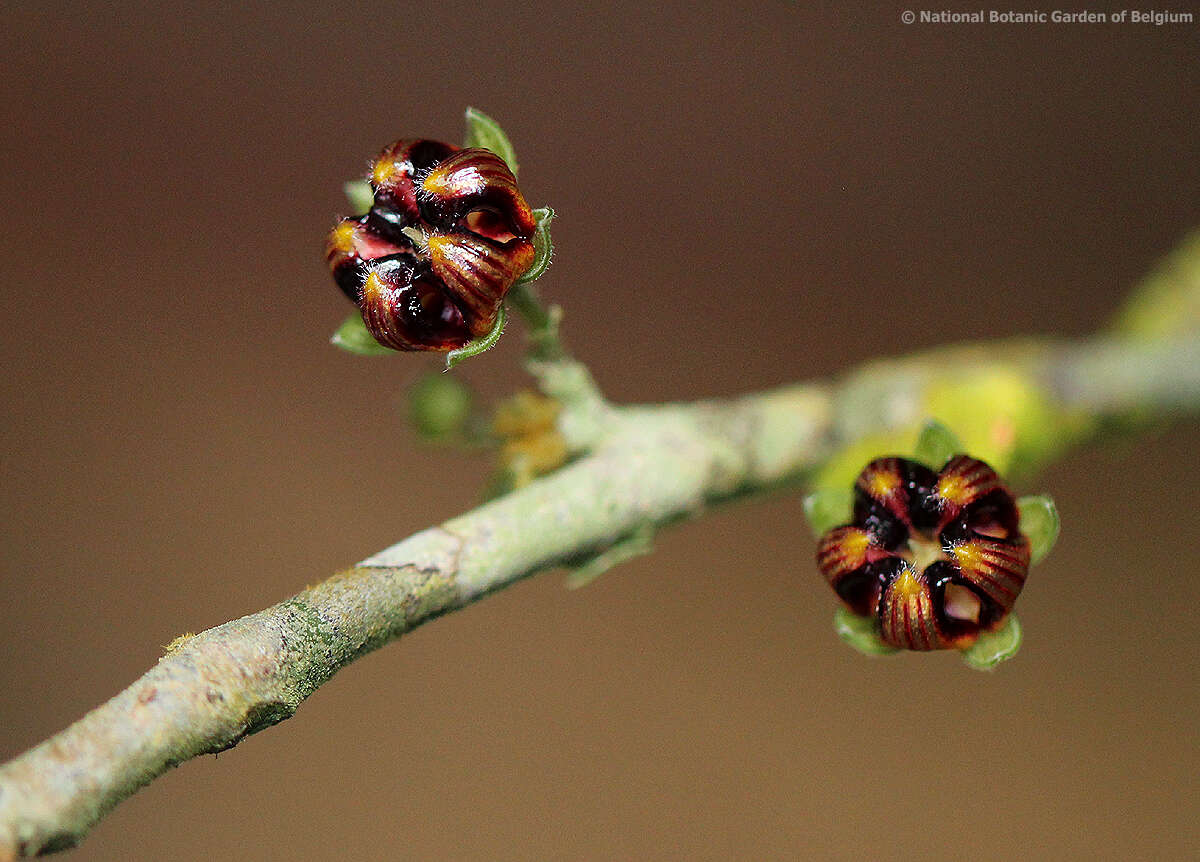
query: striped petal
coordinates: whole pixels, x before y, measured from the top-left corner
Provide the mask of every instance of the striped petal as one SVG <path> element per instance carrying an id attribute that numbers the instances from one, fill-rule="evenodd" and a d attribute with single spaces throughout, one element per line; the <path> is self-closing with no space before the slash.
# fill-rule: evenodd
<path id="1" fill-rule="evenodd" d="M 430 170 L 457 150 L 454 146 L 434 140 L 399 140 L 385 148 L 372 166 L 370 181 L 375 193 L 375 207 L 397 213 L 408 225 L 417 222 L 420 218 L 417 196 L 417 176 Z"/>
<path id="2" fill-rule="evenodd" d="M 965 455 L 958 455 L 951 459 L 938 474 L 933 494 L 937 498 L 944 522 L 953 518 L 966 507 L 995 491 L 1003 489 L 1003 485 L 994 470 L 984 462 Z"/>
<path id="3" fill-rule="evenodd" d="M 428 237 L 429 259 L 433 274 L 444 283 L 447 289 L 458 301 L 465 314 L 471 330 L 477 338 L 491 330 L 501 301 L 516 280 L 532 263 L 534 255 L 532 242 L 516 239 L 502 245 L 473 235 L 453 234 L 433 234 Z"/>
<path id="4" fill-rule="evenodd" d="M 396 243 L 382 237 L 369 226 L 365 217 L 343 219 L 331 232 L 327 240 L 325 254 L 327 263 L 338 286 L 353 301 L 358 302 L 366 275 L 366 263 L 379 258 L 412 251 L 411 242 Z"/>
<path id="5" fill-rule="evenodd" d="M 422 272 L 411 258 L 407 255 L 384 259 L 369 266 L 361 293 L 360 307 L 366 327 L 381 345 L 397 350 L 453 350 L 465 345 L 472 337 L 461 310 L 454 304 L 439 283 L 426 272 Z"/>
<path id="6" fill-rule="evenodd" d="M 924 576 L 906 563 L 900 561 L 901 565 L 897 573 L 887 583 L 880 598 L 879 609 L 880 634 L 883 641 L 893 646 L 903 649 L 926 651 L 946 648 L 952 645 L 943 636 L 939 624 L 932 591 Z"/>
<path id="7" fill-rule="evenodd" d="M 524 199 L 508 166 L 499 156 L 485 149 L 469 148 L 448 156 L 423 178 L 420 188 L 420 197 L 429 220 L 433 224 L 444 229 L 456 224 L 473 210 L 482 209 L 501 214 L 508 222 L 513 235 L 528 240 L 533 234 L 536 224 L 532 211 Z"/>
<path id="8" fill-rule="evenodd" d="M 830 531 L 823 536 L 817 550 L 818 567 L 824 577 L 851 610 L 860 615 L 868 615 L 875 612 L 881 583 L 875 566 L 869 565 L 884 558 L 887 553 L 872 545 L 872 535 L 861 527 L 845 526 Z"/>
<path id="9" fill-rule="evenodd" d="M 914 527 L 923 528 L 929 519 L 926 513 L 929 498 L 936 476 L 931 470 L 915 462 L 896 457 L 888 457 L 875 460 L 868 464 L 856 481 L 855 521 L 863 525 L 868 518 L 874 517 L 878 521 L 882 521 L 884 512 L 888 513 L 905 528 L 904 535 L 890 536 L 887 541 L 903 542 L 907 537 L 907 531 Z M 884 533 L 894 532 L 886 523 L 879 523 L 882 539 Z"/>
<path id="10" fill-rule="evenodd" d="M 907 523 L 907 498 L 903 475 L 903 459 L 893 457 L 877 459 L 869 463 L 856 479 L 856 489 L 872 500 L 882 505 Z"/>
<path id="11" fill-rule="evenodd" d="M 962 579 L 997 605 L 1005 613 L 1011 610 L 1025 582 L 1030 560 L 1030 547 L 1028 541 L 1021 536 L 1020 541 L 1012 542 L 986 538 L 973 538 L 950 547 L 951 562 Z"/>

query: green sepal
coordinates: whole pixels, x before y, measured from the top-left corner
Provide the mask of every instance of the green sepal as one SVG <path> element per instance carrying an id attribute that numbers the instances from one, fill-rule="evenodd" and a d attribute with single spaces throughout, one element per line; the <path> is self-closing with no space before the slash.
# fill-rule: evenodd
<path id="1" fill-rule="evenodd" d="M 804 497 L 802 501 L 803 511 L 814 536 L 818 538 L 833 528 L 847 524 L 852 520 L 853 490 L 849 488 L 827 488 L 814 491 Z"/>
<path id="2" fill-rule="evenodd" d="M 944 424 L 934 419 L 930 419 L 921 428 L 914 450 L 914 459 L 935 471 L 939 471 L 951 458 L 965 451 L 961 440 Z"/>
<path id="3" fill-rule="evenodd" d="M 472 107 L 468 107 L 465 112 L 466 124 L 466 134 L 463 145 L 468 148 L 478 147 L 486 149 L 501 157 L 505 161 L 515 177 L 518 170 L 514 149 L 507 135 L 496 121 L 482 112 Z"/>
<path id="4" fill-rule="evenodd" d="M 343 190 L 355 216 L 366 214 L 371 208 L 373 204 L 373 191 L 370 183 L 365 180 L 353 180 L 343 183 Z"/>
<path id="5" fill-rule="evenodd" d="M 496 319 L 492 329 L 485 335 L 468 343 L 462 347 L 447 353 L 445 370 L 449 370 L 463 361 L 479 355 L 492 348 L 499 340 L 503 332 L 506 321 L 506 315 L 504 306 L 500 305 L 497 310 Z"/>
<path id="6" fill-rule="evenodd" d="M 653 548 L 654 526 L 646 524 L 624 538 L 619 540 L 606 549 L 583 561 L 568 574 L 565 584 L 568 589 L 577 589 L 588 585 L 601 575 L 617 565 L 628 561 L 636 557 L 652 552 Z"/>
<path id="7" fill-rule="evenodd" d="M 1031 542 L 1031 564 L 1037 563 L 1047 556 L 1054 546 L 1060 531 L 1060 519 L 1055 504 L 1049 495 L 1023 496 L 1016 501 L 1020 517 L 1020 530 Z"/>
<path id="8" fill-rule="evenodd" d="M 1023 637 L 1022 628 L 1016 615 L 1012 613 L 997 631 L 982 633 L 973 645 L 963 650 L 961 654 L 964 663 L 976 670 L 990 670 L 1015 656 L 1021 645 Z"/>
<path id="9" fill-rule="evenodd" d="M 330 340 L 333 345 L 349 353 L 365 356 L 377 356 L 397 353 L 397 352 L 378 343 L 366 328 L 360 313 L 356 311 L 350 314 L 335 332 Z"/>
<path id="10" fill-rule="evenodd" d="M 873 656 L 893 655 L 901 650 L 883 642 L 879 634 L 876 621 L 871 617 L 860 616 L 843 607 L 839 607 L 834 614 L 834 630 L 842 641 L 864 655 Z"/>
<path id="11" fill-rule="evenodd" d="M 533 210 L 536 225 L 533 240 L 535 255 L 533 262 L 527 271 L 518 278 L 516 284 L 526 284 L 534 281 L 543 275 L 550 265 L 553 252 L 553 245 L 549 229 L 550 224 L 555 215 L 553 209 L 546 207 Z"/>

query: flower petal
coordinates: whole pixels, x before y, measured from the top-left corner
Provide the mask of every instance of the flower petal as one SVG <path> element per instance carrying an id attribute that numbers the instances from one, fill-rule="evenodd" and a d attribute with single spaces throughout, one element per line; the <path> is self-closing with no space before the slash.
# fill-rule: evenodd
<path id="1" fill-rule="evenodd" d="M 461 311 L 451 300 L 441 284 L 427 270 L 422 272 L 418 263 L 410 255 L 398 255 L 369 265 L 363 287 L 360 306 L 366 327 L 381 344 L 397 350 L 450 350 L 460 348 L 472 338 Z"/>
<path id="2" fill-rule="evenodd" d="M 918 572 L 905 562 L 898 560 L 900 565 L 894 576 L 888 580 L 881 595 L 879 607 L 880 635 L 884 642 L 903 649 L 926 651 L 946 648 L 951 645 L 944 639 L 939 626 L 932 591 L 923 574 Z"/>
<path id="3" fill-rule="evenodd" d="M 1030 549 L 1028 541 L 1021 537 L 1020 541 L 1013 542 L 983 537 L 976 537 L 954 545 L 949 550 L 951 561 L 962 579 L 987 597 L 1005 612 L 1011 610 L 1025 582 L 1030 559 Z"/>
<path id="4" fill-rule="evenodd" d="M 366 274 L 366 264 L 374 259 L 411 251 L 411 244 L 405 240 L 402 244 L 393 242 L 381 236 L 369 227 L 365 217 L 343 219 L 331 232 L 326 243 L 325 257 L 335 281 L 341 290 L 354 302 L 358 303 Z"/>
<path id="5" fill-rule="evenodd" d="M 408 139 L 397 141 L 385 148 L 373 164 L 369 180 L 375 192 L 375 208 L 394 211 L 408 224 L 416 223 L 420 218 L 417 196 L 418 175 L 428 171 L 458 150 L 454 146 L 438 141 L 422 139 Z"/>
<path id="6" fill-rule="evenodd" d="M 1004 488 L 998 476 L 992 468 L 984 462 L 965 455 L 958 455 L 950 460 L 938 474 L 936 484 L 933 491 L 940 501 L 944 512 L 956 512 L 993 491 Z"/>
<path id="7" fill-rule="evenodd" d="M 872 520 L 870 527 L 879 533 L 881 541 L 889 548 L 908 539 L 908 531 L 915 527 L 924 528 L 931 519 L 927 511 L 932 487 L 937 476 L 929 469 L 918 463 L 897 457 L 875 459 L 862 471 L 856 482 L 855 522 L 865 527 Z M 895 525 L 889 524 L 886 512 L 905 528 L 899 531 Z"/>
<path id="8" fill-rule="evenodd" d="M 431 234 L 428 238 L 429 258 L 433 273 L 457 299 L 466 316 L 469 327 L 476 337 L 484 335 L 492 328 L 498 306 L 519 275 L 532 263 L 534 251 L 532 243 L 517 238 L 503 245 L 468 234 L 451 233 L 447 234 Z"/>
<path id="9" fill-rule="evenodd" d="M 456 227 L 473 210 L 482 209 L 499 214 L 508 222 L 512 234 L 524 240 L 530 240 L 536 227 L 534 215 L 518 188 L 514 175 L 502 158 L 485 149 L 471 148 L 462 150 L 446 158 L 423 178 L 420 188 L 420 197 L 428 221 L 444 231 Z"/>
<path id="10" fill-rule="evenodd" d="M 874 613 L 878 599 L 880 584 L 877 567 L 869 565 L 888 556 L 883 550 L 872 546 L 873 537 L 867 530 L 852 526 L 845 526 L 830 531 L 823 536 L 817 549 L 817 562 L 821 573 L 846 604 L 859 615 L 868 615 Z"/>

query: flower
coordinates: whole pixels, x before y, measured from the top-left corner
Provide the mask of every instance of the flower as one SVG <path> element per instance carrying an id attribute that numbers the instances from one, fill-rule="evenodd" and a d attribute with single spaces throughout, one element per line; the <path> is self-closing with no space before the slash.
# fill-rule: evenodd
<path id="1" fill-rule="evenodd" d="M 506 292 L 533 262 L 535 219 L 505 161 L 487 149 L 461 148 L 431 140 L 400 140 L 385 148 L 373 165 L 370 178 L 374 202 L 366 215 L 341 220 L 327 240 L 326 256 L 336 284 L 359 306 L 365 325 L 380 344 L 398 350 L 451 351 L 491 331 Z"/>
<path id="2" fill-rule="evenodd" d="M 938 473 L 916 462 L 896 457 L 880 458 L 867 465 L 856 481 L 852 523 L 832 529 L 821 538 L 816 558 L 821 572 L 850 611 L 875 618 L 882 642 L 899 649 L 926 650 L 969 647 L 983 632 L 994 631 L 1004 622 L 1025 582 L 1031 554 L 1029 539 L 1020 532 L 1018 505 L 989 465 L 966 455 L 956 455 Z"/>

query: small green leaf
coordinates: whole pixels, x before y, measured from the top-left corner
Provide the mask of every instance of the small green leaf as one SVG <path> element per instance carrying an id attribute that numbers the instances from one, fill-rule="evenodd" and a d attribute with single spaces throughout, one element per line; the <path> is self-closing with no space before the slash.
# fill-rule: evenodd
<path id="1" fill-rule="evenodd" d="M 963 445 L 957 436 L 944 424 L 934 419 L 930 419 L 922 426 L 915 448 L 914 456 L 917 461 L 935 470 L 940 470 L 953 456 L 964 453 Z"/>
<path id="2" fill-rule="evenodd" d="M 500 304 L 493 328 L 485 335 L 468 343 L 461 348 L 451 351 L 447 354 L 445 370 L 449 370 L 463 361 L 479 355 L 492 348 L 498 341 L 503 333 L 506 321 L 506 315 L 504 306 Z"/>
<path id="3" fill-rule="evenodd" d="M 998 630 L 982 634 L 973 645 L 962 651 L 963 661 L 970 667 L 977 670 L 990 670 L 999 664 L 1014 657 L 1019 650 L 1023 637 L 1021 625 L 1015 614 L 1010 614 L 1005 622 Z"/>
<path id="4" fill-rule="evenodd" d="M 435 373 L 429 373 L 422 376 L 409 390 L 409 412 L 412 423 L 420 435 L 429 440 L 440 440 L 460 434 L 470 417 L 474 399 L 471 389 L 454 377 Z"/>
<path id="5" fill-rule="evenodd" d="M 355 215 L 362 215 L 368 212 L 373 204 L 373 191 L 369 183 L 365 180 L 353 180 L 343 183 L 343 191 Z"/>
<path id="6" fill-rule="evenodd" d="M 354 354 L 366 356 L 375 356 L 391 354 L 397 352 L 378 343 L 366 328 L 364 324 L 360 313 L 356 311 L 347 317 L 331 338 L 331 343 L 343 350 Z"/>
<path id="7" fill-rule="evenodd" d="M 819 537 L 833 528 L 849 523 L 852 517 L 853 491 L 849 488 L 817 490 L 805 496 L 802 502 L 805 515 L 814 536 Z"/>
<path id="8" fill-rule="evenodd" d="M 507 135 L 496 121 L 482 112 L 470 106 L 466 111 L 466 133 L 464 147 L 479 147 L 489 150 L 502 158 L 508 165 L 514 176 L 516 176 L 518 168 L 514 149 Z"/>
<path id="9" fill-rule="evenodd" d="M 515 471 L 510 467 L 506 466 L 493 473 L 484 484 L 481 493 L 480 503 L 486 503 L 505 495 L 516 488 L 516 478 Z"/>
<path id="10" fill-rule="evenodd" d="M 881 656 L 894 654 L 900 650 L 883 642 L 880 638 L 875 620 L 870 617 L 859 616 L 844 607 L 839 607 L 834 613 L 834 629 L 841 640 L 864 655 L 873 656 Z"/>
<path id="11" fill-rule="evenodd" d="M 536 224 L 533 240 L 535 255 L 533 262 L 527 271 L 517 279 L 517 284 L 526 284 L 536 280 L 544 274 L 550 264 L 553 252 L 553 245 L 549 229 L 550 224 L 555 215 L 554 211 L 548 207 L 533 210 Z"/>
<path id="12" fill-rule="evenodd" d="M 650 525 L 643 525 L 628 536 L 618 541 L 605 550 L 589 558 L 574 568 L 566 578 L 567 589 L 576 589 L 586 586 L 613 567 L 637 557 L 652 552 L 653 548 L 654 527 Z"/>
<path id="13" fill-rule="evenodd" d="M 1017 502 L 1020 519 L 1020 531 L 1029 538 L 1031 545 L 1031 563 L 1038 563 L 1052 550 L 1060 531 L 1060 519 L 1055 505 L 1051 497 L 1046 495 L 1020 497 Z"/>

